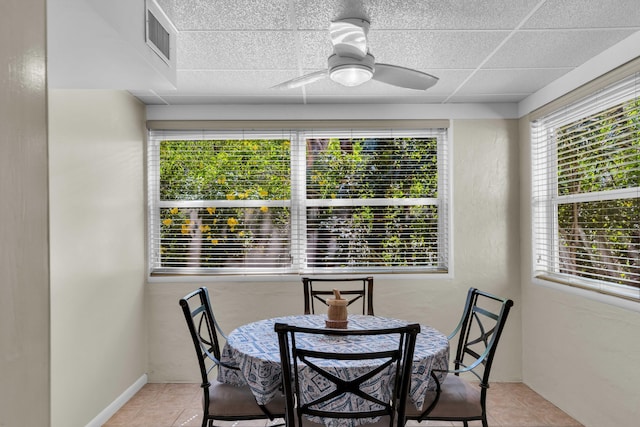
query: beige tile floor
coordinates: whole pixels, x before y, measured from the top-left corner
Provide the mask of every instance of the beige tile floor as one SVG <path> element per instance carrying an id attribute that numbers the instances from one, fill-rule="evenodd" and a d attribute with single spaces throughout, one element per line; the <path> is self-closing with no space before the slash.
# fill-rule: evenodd
<path id="1" fill-rule="evenodd" d="M 110 427 L 200 427 L 202 422 L 201 391 L 198 384 L 147 384 L 109 420 L 102 426 Z M 488 393 L 488 419 L 490 427 L 578 427 L 582 425 L 522 383 L 493 383 Z M 220 425 L 242 427 L 267 427 L 273 423 L 262 421 L 248 421 L 237 423 L 220 423 Z M 463 423 L 439 422 L 425 422 L 418 424 L 411 421 L 406 426 L 438 427 L 449 426 L 461 426 Z M 470 427 L 482 426 L 480 422 L 471 422 Z"/>

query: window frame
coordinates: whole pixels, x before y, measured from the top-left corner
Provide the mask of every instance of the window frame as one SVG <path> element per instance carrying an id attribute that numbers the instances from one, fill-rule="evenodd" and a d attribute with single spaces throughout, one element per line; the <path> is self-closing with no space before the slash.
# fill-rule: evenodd
<path id="1" fill-rule="evenodd" d="M 640 183 L 635 187 L 585 192 L 565 195 L 559 194 L 559 160 L 557 154 L 558 144 L 553 130 L 599 114 L 604 114 L 609 108 L 630 101 L 640 102 L 640 73 L 636 73 L 560 107 L 546 110 L 545 115 L 530 121 L 531 155 L 531 248 L 531 270 L 532 280 L 573 287 L 614 297 L 640 302 L 640 288 L 605 280 L 582 277 L 580 275 L 560 272 L 559 206 L 568 204 L 633 199 L 640 197 Z M 547 156 L 538 155 L 537 150 L 546 143 Z"/>
<path id="2" fill-rule="evenodd" d="M 163 130 L 156 128 L 149 131 L 147 148 L 148 164 L 148 227 L 147 231 L 148 247 L 148 277 L 169 277 L 173 278 L 203 276 L 208 279 L 219 277 L 243 277 L 298 276 L 302 274 L 329 274 L 336 276 L 359 274 L 363 272 L 376 273 L 400 273 L 411 274 L 413 278 L 421 274 L 430 277 L 451 277 L 451 237 L 451 167 L 448 157 L 450 150 L 450 130 L 447 126 L 438 128 L 380 129 L 350 129 L 323 127 L 319 129 L 295 128 L 283 130 L 270 130 L 243 129 L 222 131 L 216 130 Z M 295 163 L 306 158 L 306 138 L 315 138 L 321 135 L 329 135 L 333 138 L 348 137 L 364 137 L 372 135 L 399 137 L 415 136 L 437 137 L 438 198 L 433 202 L 443 210 L 438 217 L 438 240 L 442 244 L 438 256 L 445 268 L 422 268 L 403 269 L 392 267 L 380 269 L 362 268 L 332 268 L 321 271 L 314 271 L 304 267 L 305 261 L 294 255 L 289 269 L 261 269 L 257 271 L 237 270 L 212 271 L 205 266 L 193 272 L 178 268 L 168 269 L 154 267 L 157 263 L 158 239 L 154 233 L 159 236 L 160 222 L 160 207 L 168 203 L 174 206 L 179 206 L 201 202 L 181 201 L 163 202 L 159 200 L 159 162 L 157 168 L 152 165 L 160 160 L 155 157 L 153 143 L 159 143 L 161 136 L 177 139 L 235 139 L 247 137 L 258 138 L 291 138 L 291 197 L 289 201 L 275 201 L 276 204 L 285 205 L 289 202 L 291 221 L 290 249 L 292 255 L 306 246 L 306 209 L 307 205 L 305 176 L 306 166 L 301 169 Z"/>

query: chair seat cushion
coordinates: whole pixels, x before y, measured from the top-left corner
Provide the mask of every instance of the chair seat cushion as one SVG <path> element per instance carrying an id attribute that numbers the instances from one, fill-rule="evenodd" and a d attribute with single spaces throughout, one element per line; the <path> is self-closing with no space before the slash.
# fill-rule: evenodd
<path id="1" fill-rule="evenodd" d="M 248 386 L 236 386 L 214 381 L 209 388 L 210 399 L 209 411 L 209 415 L 214 418 L 235 417 L 243 417 L 247 419 L 256 418 L 266 418 L 266 416 L 256 401 L 254 396 Z M 273 415 L 279 418 L 284 417 L 285 411 L 285 401 L 283 396 L 278 396 L 265 405 L 267 410 Z"/>
<path id="2" fill-rule="evenodd" d="M 440 397 L 436 406 L 424 419 L 435 418 L 461 418 L 480 417 L 482 414 L 482 408 L 480 400 L 481 395 L 479 386 L 470 383 L 462 379 L 458 376 L 450 374 L 441 385 L 441 390 Z M 406 415 L 408 419 L 416 419 L 420 418 L 422 411 L 426 410 L 436 397 L 436 392 L 428 392 L 421 410 L 416 409 L 416 405 L 411 402 L 407 402 L 406 411 Z"/>

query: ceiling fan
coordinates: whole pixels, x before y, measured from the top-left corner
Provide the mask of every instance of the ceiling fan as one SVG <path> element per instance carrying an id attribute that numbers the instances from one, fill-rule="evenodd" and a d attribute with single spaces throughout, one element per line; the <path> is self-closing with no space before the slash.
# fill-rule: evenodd
<path id="1" fill-rule="evenodd" d="M 388 84 L 399 87 L 420 90 L 426 90 L 437 83 L 438 77 L 416 70 L 390 64 L 376 63 L 374 57 L 369 51 L 367 44 L 367 35 L 370 23 L 366 19 L 356 18 L 349 18 L 331 22 L 329 31 L 333 47 L 333 53 L 328 59 L 328 68 L 295 78 L 274 86 L 272 88 L 285 89 L 291 89 L 306 85 L 328 77 L 335 82 L 345 86 L 357 86 L 372 79 Z"/>

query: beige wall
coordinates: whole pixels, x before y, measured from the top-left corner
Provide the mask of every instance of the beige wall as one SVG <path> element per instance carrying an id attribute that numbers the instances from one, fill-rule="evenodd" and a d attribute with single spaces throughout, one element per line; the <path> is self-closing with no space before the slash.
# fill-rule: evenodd
<path id="1" fill-rule="evenodd" d="M 375 307 L 377 315 L 398 317 L 430 324 L 447 333 L 457 325 L 468 287 L 474 286 L 515 300 L 516 305 L 508 322 L 496 360 L 494 378 L 503 381 L 517 381 L 521 379 L 521 363 L 519 257 L 519 242 L 518 129 L 516 120 L 455 120 L 453 124 L 453 209 L 454 277 L 450 279 L 407 279 L 396 275 L 375 277 Z M 200 284 L 148 283 L 147 287 L 149 310 L 149 381 L 154 382 L 175 382 L 198 381 L 198 372 L 191 342 L 178 303 L 179 298 Z M 242 281 L 211 281 L 205 284 L 209 287 L 216 315 L 227 332 L 244 323 L 274 316 L 303 313 L 301 280 L 296 277 L 272 282 Z"/>
<path id="2" fill-rule="evenodd" d="M 49 299 L 47 145 L 45 31 L 45 0 L 3 2 L 0 15 L 0 198 L 2 205 L 0 212 L 0 426 L 23 427 L 49 425 L 50 416 L 49 393 Z"/>
<path id="3" fill-rule="evenodd" d="M 145 234 L 144 171 L 144 106 L 126 92 L 110 91 L 74 91 L 52 90 L 49 96 L 51 275 L 51 357 L 52 427 L 85 426 L 146 372 L 147 356 L 144 302 L 145 260 L 144 238 Z"/>
<path id="4" fill-rule="evenodd" d="M 523 370 L 523 381 L 537 392 L 585 425 L 596 427 L 605 426 L 628 427 L 637 426 L 640 418 L 640 338 L 640 314 L 636 305 L 635 311 L 613 305 L 597 300 L 596 294 L 572 290 L 568 288 L 549 287 L 533 283 L 531 272 L 530 152 L 529 121 L 525 116 L 520 122 L 521 206 L 521 246 Z"/>

